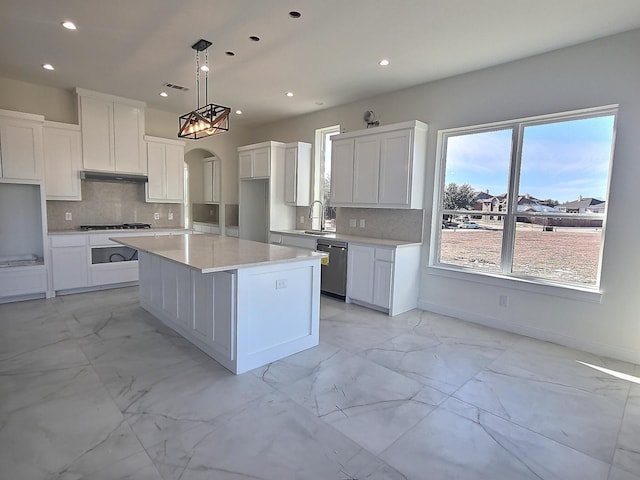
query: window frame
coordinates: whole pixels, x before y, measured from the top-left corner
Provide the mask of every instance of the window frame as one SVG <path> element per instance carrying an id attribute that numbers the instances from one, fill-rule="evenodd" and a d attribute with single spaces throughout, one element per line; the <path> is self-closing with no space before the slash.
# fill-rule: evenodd
<path id="1" fill-rule="evenodd" d="M 525 285 L 528 290 L 533 286 L 542 293 L 554 293 L 560 296 L 573 296 L 571 292 L 575 292 L 580 299 L 600 302 L 602 293 L 601 278 L 603 251 L 606 235 L 606 221 L 608 212 L 579 214 L 581 218 L 602 220 L 602 237 L 600 243 L 596 280 L 593 285 L 582 284 L 525 275 L 512 272 L 515 247 L 516 219 L 520 217 L 535 218 L 576 218 L 576 214 L 563 212 L 521 212 L 517 210 L 518 205 L 520 176 L 525 128 L 532 126 L 541 125 L 606 116 L 613 116 L 613 127 L 610 157 L 607 176 L 607 194 L 604 200 L 608 205 L 619 105 L 609 105 L 477 125 L 439 130 L 437 137 L 436 162 L 432 215 L 432 226 L 428 265 L 429 273 L 448 277 L 470 279 L 469 275 L 492 284 L 521 287 Z M 503 225 L 500 272 L 491 272 L 440 262 L 443 215 L 465 215 L 478 210 L 460 210 L 443 208 L 446 168 L 447 142 L 449 137 L 511 129 L 512 135 L 507 188 L 507 207 L 504 212 L 490 212 L 493 217 L 503 217 Z"/>
<path id="2" fill-rule="evenodd" d="M 330 145 L 330 136 L 341 133 L 341 126 L 339 124 L 315 129 L 315 146 L 314 165 L 313 170 L 314 174 L 313 189 L 313 199 L 318 200 L 323 202 L 324 213 L 324 218 L 327 219 L 331 216 L 331 210 L 332 208 L 335 216 L 335 207 L 331 206 L 328 201 L 324 202 L 324 191 L 322 187 L 324 174 L 323 166 L 323 162 L 327 161 L 331 162 L 331 158 L 327 158 L 326 145 Z M 312 228 L 320 229 L 319 218 L 317 223 L 313 222 L 314 218 L 312 221 Z"/>

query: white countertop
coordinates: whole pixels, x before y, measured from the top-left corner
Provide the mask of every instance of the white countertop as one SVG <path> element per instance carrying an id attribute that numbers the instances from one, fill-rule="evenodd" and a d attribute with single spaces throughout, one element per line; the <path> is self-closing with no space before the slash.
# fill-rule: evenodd
<path id="1" fill-rule="evenodd" d="M 176 234 L 160 236 L 116 237 L 110 239 L 114 241 L 138 250 L 157 255 L 195 269 L 203 273 L 232 270 L 252 266 L 279 263 L 292 262 L 324 257 L 327 254 L 296 248 L 269 244 L 210 234 Z"/>
<path id="2" fill-rule="evenodd" d="M 421 242 L 414 242 L 397 240 L 393 240 L 347 235 L 338 233 L 334 233 L 322 235 L 306 234 L 304 230 L 272 230 L 271 233 L 302 236 L 308 238 L 323 239 L 323 238 L 340 240 L 340 241 L 375 245 L 397 247 L 421 245 Z"/>

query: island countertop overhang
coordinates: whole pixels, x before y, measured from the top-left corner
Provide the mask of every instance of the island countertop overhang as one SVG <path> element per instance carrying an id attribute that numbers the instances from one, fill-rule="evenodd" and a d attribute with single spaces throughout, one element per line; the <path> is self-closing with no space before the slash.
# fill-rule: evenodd
<path id="1" fill-rule="evenodd" d="M 113 241 L 140 251 L 147 252 L 192 268 L 202 273 L 209 273 L 239 269 L 244 267 L 310 260 L 315 258 L 319 260 L 327 254 L 298 248 L 275 245 L 210 234 L 183 234 L 178 235 L 119 237 L 109 238 Z"/>

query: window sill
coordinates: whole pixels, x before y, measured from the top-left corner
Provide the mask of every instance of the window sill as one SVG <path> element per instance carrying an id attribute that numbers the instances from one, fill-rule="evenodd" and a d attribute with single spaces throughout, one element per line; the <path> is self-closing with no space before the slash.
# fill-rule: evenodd
<path id="1" fill-rule="evenodd" d="M 443 277 L 464 281 L 480 283 L 486 285 L 512 289 L 546 295 L 598 304 L 602 303 L 603 292 L 593 288 L 568 285 L 560 285 L 549 282 L 527 280 L 522 278 L 510 277 L 494 274 L 464 270 L 442 266 L 431 266 L 427 265 L 427 275 Z"/>

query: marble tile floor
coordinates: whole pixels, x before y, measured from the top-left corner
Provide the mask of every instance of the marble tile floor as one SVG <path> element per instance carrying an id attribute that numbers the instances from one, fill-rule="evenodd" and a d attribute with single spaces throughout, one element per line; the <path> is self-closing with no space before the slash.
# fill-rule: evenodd
<path id="1" fill-rule="evenodd" d="M 140 308 L 136 287 L 0 305 L 0 479 L 160 479 L 164 480 L 221 479 L 582 479 L 621 480 L 640 479 L 640 370 L 638 366 L 483 327 L 429 312 L 413 311 L 394 318 L 322 297 L 320 346 L 239 376 L 234 376 Z M 620 379 L 591 366 L 627 374 Z"/>

